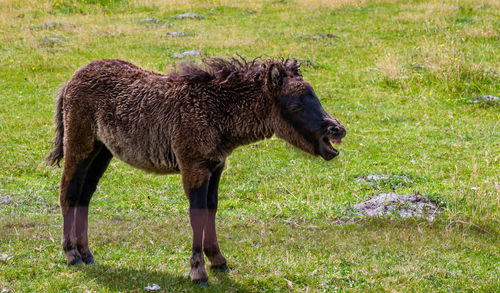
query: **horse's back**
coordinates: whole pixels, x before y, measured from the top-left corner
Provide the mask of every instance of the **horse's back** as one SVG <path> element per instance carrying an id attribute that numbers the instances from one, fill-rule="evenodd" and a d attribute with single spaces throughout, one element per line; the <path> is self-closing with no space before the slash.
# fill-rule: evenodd
<path id="1" fill-rule="evenodd" d="M 144 70 L 130 63 L 120 60 L 97 60 L 77 70 L 66 86 L 64 98 L 64 111 L 69 128 L 76 129 L 87 134 L 79 140 L 97 140 L 105 144 L 112 154 L 132 166 L 152 172 L 163 173 L 177 172 L 178 168 L 171 144 L 171 125 L 175 123 L 174 110 L 169 108 L 163 95 L 165 88 L 160 82 L 163 75 Z M 159 119 L 167 123 L 159 124 Z"/>

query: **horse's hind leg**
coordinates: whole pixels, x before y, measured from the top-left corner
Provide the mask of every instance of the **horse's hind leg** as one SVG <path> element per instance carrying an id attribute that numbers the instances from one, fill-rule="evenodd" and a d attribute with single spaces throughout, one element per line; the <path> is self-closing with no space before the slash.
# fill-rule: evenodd
<path id="1" fill-rule="evenodd" d="M 208 216 L 204 231 L 203 248 L 205 254 L 211 262 L 211 269 L 220 272 L 226 272 L 228 269 L 225 258 L 221 253 L 217 239 L 215 219 L 217 210 L 218 200 L 218 189 L 219 181 L 225 164 L 222 164 L 213 171 L 210 178 L 208 189 L 207 198 Z"/>
<path id="2" fill-rule="evenodd" d="M 80 127 L 67 127 L 72 125 L 65 124 L 64 167 L 60 188 L 60 195 L 59 199 L 63 218 L 63 230 L 62 245 L 69 264 L 77 264 L 82 263 L 82 259 L 77 247 L 77 240 L 75 232 L 75 218 L 77 206 L 80 199 L 87 172 L 93 160 L 100 150 L 102 144 L 95 142 L 90 128 L 86 128 L 84 124 L 79 124 Z M 67 121 L 71 123 L 75 121 Z"/>
<path id="3" fill-rule="evenodd" d="M 109 150 L 104 146 L 102 146 L 89 167 L 84 181 L 80 198 L 76 208 L 75 225 L 75 232 L 77 240 L 77 248 L 84 263 L 89 264 L 96 262 L 89 248 L 88 241 L 88 209 L 91 197 L 95 191 L 100 178 L 101 178 L 109 164 L 109 163 L 113 156 Z"/>

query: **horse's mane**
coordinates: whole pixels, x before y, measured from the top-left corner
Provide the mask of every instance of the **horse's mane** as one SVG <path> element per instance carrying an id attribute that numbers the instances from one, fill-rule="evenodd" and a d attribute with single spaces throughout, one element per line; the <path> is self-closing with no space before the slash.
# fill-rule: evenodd
<path id="1" fill-rule="evenodd" d="M 239 56 L 238 58 L 233 57 L 229 59 L 217 58 L 203 58 L 201 64 L 196 64 L 192 62 L 185 62 L 177 64 L 174 72 L 170 74 L 170 77 L 176 79 L 178 78 L 193 81 L 205 81 L 214 80 L 220 83 L 229 83 L 243 81 L 261 81 L 265 75 L 266 69 L 272 64 L 281 65 L 285 73 L 289 76 L 301 76 L 300 65 L 295 59 L 270 59 L 262 60 L 258 57 L 248 61 L 243 57 Z"/>

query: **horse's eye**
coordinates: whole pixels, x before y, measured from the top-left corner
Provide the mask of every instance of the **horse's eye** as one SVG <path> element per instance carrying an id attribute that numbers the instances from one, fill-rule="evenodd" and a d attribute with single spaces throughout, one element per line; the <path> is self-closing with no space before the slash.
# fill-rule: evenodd
<path id="1" fill-rule="evenodd" d="M 304 107 L 300 104 L 294 103 L 290 103 L 292 104 L 287 105 L 287 109 L 292 112 L 297 112 L 302 110 L 303 108 Z"/>

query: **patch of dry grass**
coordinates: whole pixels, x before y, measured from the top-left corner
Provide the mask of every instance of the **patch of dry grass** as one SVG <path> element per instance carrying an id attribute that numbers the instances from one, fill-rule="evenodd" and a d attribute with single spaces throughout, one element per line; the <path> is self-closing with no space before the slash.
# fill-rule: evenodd
<path id="1" fill-rule="evenodd" d="M 384 76 L 390 80 L 403 79 L 408 77 L 404 75 L 403 62 L 404 60 L 402 56 L 395 55 L 389 54 L 382 57 L 379 57 L 376 63 L 377 68 L 382 72 Z"/>
<path id="2" fill-rule="evenodd" d="M 489 24 L 485 26 L 468 26 L 464 29 L 467 36 L 474 38 L 498 38 L 499 36 L 498 30 L 494 28 L 491 24 Z"/>
<path id="3" fill-rule="evenodd" d="M 416 5 L 412 3 L 407 5 L 410 7 L 416 7 L 418 10 L 429 11 L 436 13 L 442 13 L 440 14 L 451 13 L 459 9 L 459 6 L 458 6 L 456 1 L 425 1 L 427 2 L 422 2 Z"/>
<path id="4" fill-rule="evenodd" d="M 302 7 L 315 9 L 320 8 L 336 8 L 350 6 L 357 6 L 364 5 L 369 2 L 373 3 L 377 1 L 357 0 L 297 0 L 293 2 L 296 4 L 301 5 Z"/>
<path id="5" fill-rule="evenodd" d="M 456 40 L 447 40 L 440 43 L 435 40 L 431 40 L 425 38 L 412 50 L 408 50 L 402 54 L 386 53 L 386 55 L 378 57 L 375 66 L 383 75 L 386 81 L 402 83 L 410 78 L 415 78 L 419 80 L 429 79 L 435 81 L 440 86 L 444 86 L 450 91 L 455 92 L 463 89 L 464 84 L 491 82 L 499 78 L 498 68 L 481 62 L 474 62 L 471 53 L 456 45 Z"/>
<path id="6" fill-rule="evenodd" d="M 243 8 L 255 8 L 260 9 L 264 5 L 275 5 L 288 4 L 308 9 L 313 8 L 313 9 L 320 8 L 335 8 L 349 6 L 355 6 L 364 5 L 369 2 L 374 4 L 374 1 L 360 0 L 277 0 L 273 1 L 257 0 L 254 1 L 250 0 L 238 0 L 234 1 L 230 0 L 197 0 L 193 1 L 175 0 L 158 1 L 152 0 L 138 0 L 133 2 L 135 5 L 154 6 L 161 7 L 169 10 L 174 9 L 190 9 L 203 7 L 222 6 L 227 6 Z"/>
<path id="7" fill-rule="evenodd" d="M 436 17 L 432 12 L 431 10 L 419 11 L 409 11 L 405 10 L 398 13 L 394 18 L 394 19 L 399 20 L 404 20 L 414 22 L 426 20 Z"/>
<path id="8" fill-rule="evenodd" d="M 234 1 L 230 0 L 196 0 L 192 1 L 178 0 L 166 0 L 162 1 L 150 0 L 138 0 L 130 2 L 135 6 L 156 7 L 162 11 L 183 10 L 188 10 L 212 7 L 217 6 L 229 6 L 233 7 L 253 9 L 254 8 L 261 9 L 264 4 L 269 2 L 264 0 L 257 0 L 253 1 L 249 0 L 238 0 Z"/>
<path id="9" fill-rule="evenodd" d="M 448 44 L 443 44 L 437 45 L 431 42 L 423 41 L 419 47 L 419 54 L 413 58 L 413 62 L 423 66 L 431 76 L 437 80 L 452 82 L 460 82 L 483 81 L 487 79 L 496 79 L 498 74 L 493 68 L 486 68 L 483 64 L 471 62 L 471 58 L 470 54 L 456 46 Z"/>

